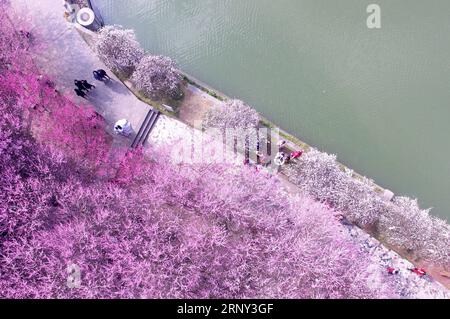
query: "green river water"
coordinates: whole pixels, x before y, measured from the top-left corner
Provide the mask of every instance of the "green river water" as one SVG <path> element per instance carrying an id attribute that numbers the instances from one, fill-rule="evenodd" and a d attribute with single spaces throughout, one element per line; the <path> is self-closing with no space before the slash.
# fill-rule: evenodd
<path id="1" fill-rule="evenodd" d="M 445 0 L 159 0 L 94 0 L 107 24 L 118 24 L 135 29 L 142 45 L 153 54 L 164 54 L 176 60 L 181 69 L 229 96 L 244 100 L 273 122 L 294 135 L 324 151 L 337 154 L 341 162 L 396 193 L 418 198 L 422 207 L 434 207 L 432 213 L 450 219 L 450 1 Z M 381 6 L 381 29 L 368 29 L 366 8 L 371 2 Z"/>

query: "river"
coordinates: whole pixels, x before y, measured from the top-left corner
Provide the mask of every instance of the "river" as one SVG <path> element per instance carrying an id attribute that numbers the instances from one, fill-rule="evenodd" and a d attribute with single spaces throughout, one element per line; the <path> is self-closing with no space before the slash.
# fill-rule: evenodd
<path id="1" fill-rule="evenodd" d="M 450 221 L 450 1 L 446 0 L 271 0 L 93 0 L 108 24 L 119 24 L 136 30 L 140 42 L 150 53 L 167 55 L 176 60 L 180 68 L 228 95 L 246 101 L 266 117 L 287 131 L 322 150 L 336 154 L 341 162 L 396 193 L 418 198 L 422 207 L 434 207 L 433 213 Z M 367 17 L 366 8 L 373 2 L 381 7 L 381 29 L 369 29 L 366 23 Z"/>

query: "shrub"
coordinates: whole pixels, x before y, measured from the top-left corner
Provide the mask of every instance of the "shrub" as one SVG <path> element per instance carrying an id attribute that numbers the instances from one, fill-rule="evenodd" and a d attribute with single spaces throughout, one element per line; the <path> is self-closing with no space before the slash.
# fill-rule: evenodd
<path id="1" fill-rule="evenodd" d="M 114 25 L 116 26 L 105 26 L 98 32 L 94 47 L 97 54 L 106 65 L 108 67 L 114 71 L 118 72 L 127 77 L 131 75 L 137 65 L 144 55 L 144 52 L 136 38 L 136 36 L 133 30 L 124 29 L 120 26 Z"/>

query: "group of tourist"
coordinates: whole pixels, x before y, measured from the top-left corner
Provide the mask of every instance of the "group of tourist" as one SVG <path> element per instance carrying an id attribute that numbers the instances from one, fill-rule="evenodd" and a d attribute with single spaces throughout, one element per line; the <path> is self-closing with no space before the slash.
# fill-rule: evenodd
<path id="1" fill-rule="evenodd" d="M 292 152 L 289 154 L 282 151 L 278 152 L 274 159 L 274 163 L 279 166 L 281 166 L 285 164 L 288 164 L 292 159 L 296 159 L 302 156 L 303 155 L 303 151 L 302 150 L 298 151 Z"/>
<path id="2" fill-rule="evenodd" d="M 76 80 L 75 78 L 74 82 L 75 86 L 74 90 L 77 96 L 81 97 L 86 99 L 87 94 L 93 89 L 95 88 L 95 85 L 90 84 L 87 80 Z M 111 79 L 104 69 L 101 69 L 93 71 L 93 76 L 97 81 L 106 82 L 111 80 Z"/>
<path id="3" fill-rule="evenodd" d="M 87 94 L 93 89 L 96 87 L 85 80 L 76 80 L 75 78 L 74 82 L 75 86 L 74 92 L 75 90 L 76 95 L 83 98 L 86 98 Z"/>
<path id="4" fill-rule="evenodd" d="M 281 166 L 285 164 L 288 164 L 292 159 L 296 159 L 301 157 L 303 155 L 304 151 L 302 150 L 296 151 L 289 153 L 283 151 L 283 147 L 286 145 L 286 141 L 282 140 L 280 141 L 279 141 L 277 145 L 279 150 L 275 157 L 274 162 L 276 165 Z"/>
<path id="5" fill-rule="evenodd" d="M 287 152 L 283 150 L 286 144 L 286 141 L 282 140 L 277 143 L 278 151 L 273 160 L 273 163 L 278 166 L 281 166 L 289 163 L 291 160 L 299 158 L 303 155 L 304 151 L 300 150 L 292 152 Z M 257 147 L 257 151 L 255 152 L 257 157 L 257 164 L 259 165 L 266 166 L 270 164 L 273 159 L 268 155 L 263 154 L 260 150 L 260 144 L 258 141 Z M 249 165 L 251 161 L 247 157 L 244 161 L 244 165 Z M 267 141 L 267 144 L 270 144 L 270 141 Z"/>
<path id="6" fill-rule="evenodd" d="M 95 85 L 91 84 L 86 80 L 76 80 L 75 78 L 74 82 L 75 86 L 74 90 L 77 96 L 87 99 L 86 98 L 87 95 L 91 90 L 96 88 Z M 114 128 L 114 132 L 119 135 L 128 136 L 131 134 L 132 130 L 131 125 L 129 121 L 125 119 L 121 119 L 115 123 Z M 105 70 L 100 69 L 93 71 L 93 76 L 95 80 L 103 82 L 107 82 L 112 80 Z"/>
<path id="7" fill-rule="evenodd" d="M 426 269 L 414 267 L 416 268 L 409 268 L 408 270 L 416 274 L 420 277 L 423 277 L 427 275 Z M 386 269 L 388 273 L 388 274 L 393 275 L 399 274 L 400 270 L 398 268 L 392 267 L 387 267 Z"/>

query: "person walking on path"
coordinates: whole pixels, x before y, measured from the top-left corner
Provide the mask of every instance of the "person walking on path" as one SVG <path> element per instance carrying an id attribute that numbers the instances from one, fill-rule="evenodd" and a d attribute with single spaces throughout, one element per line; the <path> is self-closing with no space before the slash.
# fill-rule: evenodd
<path id="1" fill-rule="evenodd" d="M 74 83 L 76 87 L 79 91 L 83 91 L 86 90 L 86 89 L 82 83 L 82 82 L 78 80 L 74 80 Z"/>
<path id="2" fill-rule="evenodd" d="M 102 82 L 104 81 L 104 78 L 97 72 L 99 71 L 93 71 L 93 76 L 95 80 Z"/>
<path id="3" fill-rule="evenodd" d="M 285 145 L 286 145 L 286 141 L 284 140 L 279 140 L 277 144 L 279 150 L 280 152 Z"/>
<path id="4" fill-rule="evenodd" d="M 86 93 L 81 90 L 77 88 L 74 89 L 74 90 L 77 96 L 81 97 L 85 99 L 86 99 Z"/>
<path id="5" fill-rule="evenodd" d="M 111 79 L 105 70 L 101 69 L 100 69 L 96 71 L 98 72 L 98 74 L 102 77 L 100 78 L 111 80 Z"/>
<path id="6" fill-rule="evenodd" d="M 112 80 L 106 72 L 105 70 L 101 69 L 93 71 L 93 77 L 97 80 L 102 82 L 107 81 L 108 81 Z"/>
<path id="7" fill-rule="evenodd" d="M 95 86 L 89 83 L 85 80 L 82 80 L 81 83 L 83 87 L 84 87 L 86 91 L 91 91 L 94 87 L 95 89 Z"/>

